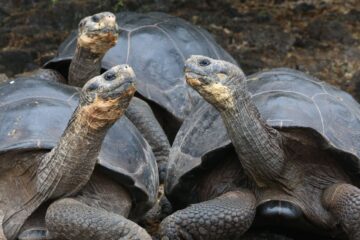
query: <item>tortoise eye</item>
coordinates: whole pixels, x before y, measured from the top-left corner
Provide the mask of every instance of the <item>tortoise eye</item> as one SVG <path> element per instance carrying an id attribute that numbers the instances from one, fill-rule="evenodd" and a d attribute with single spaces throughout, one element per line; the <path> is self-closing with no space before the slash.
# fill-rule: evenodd
<path id="1" fill-rule="evenodd" d="M 199 65 L 203 67 L 210 65 L 210 61 L 207 59 L 202 59 L 199 61 Z"/>
<path id="2" fill-rule="evenodd" d="M 104 79 L 107 81 L 111 81 L 115 79 L 116 77 L 114 73 L 113 72 L 109 72 L 105 74 Z"/>
<path id="3" fill-rule="evenodd" d="M 99 16 L 95 15 L 93 16 L 91 17 L 93 18 L 91 18 L 93 22 L 97 22 L 95 23 L 99 22 L 100 19 Z"/>

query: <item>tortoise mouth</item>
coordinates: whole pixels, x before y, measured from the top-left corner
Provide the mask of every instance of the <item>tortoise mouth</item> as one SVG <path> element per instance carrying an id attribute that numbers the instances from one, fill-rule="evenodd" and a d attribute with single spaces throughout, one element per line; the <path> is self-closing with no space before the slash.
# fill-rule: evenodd
<path id="1" fill-rule="evenodd" d="M 96 29 L 89 30 L 83 33 L 84 34 L 91 36 L 97 35 L 108 34 L 118 35 L 120 31 L 119 30 L 118 28 L 110 27 L 104 27 L 106 28 Z"/>
<path id="2" fill-rule="evenodd" d="M 105 100 L 112 100 L 120 98 L 123 96 L 130 96 L 134 94 L 136 90 L 135 83 L 130 79 L 125 79 L 127 80 L 115 84 L 110 87 L 108 87 L 108 91 L 100 93 L 99 92 L 99 96 Z"/>
<path id="3" fill-rule="evenodd" d="M 96 54 L 104 54 L 109 48 L 113 47 L 116 43 L 118 39 L 119 34 L 118 36 L 117 30 L 109 28 L 104 28 L 106 29 L 91 30 L 81 33 L 80 34 L 77 41 L 79 46 L 88 49 L 92 52 Z"/>
<path id="4" fill-rule="evenodd" d="M 84 37 L 88 39 L 88 41 L 94 41 L 94 43 L 98 42 L 99 41 L 103 42 L 104 45 L 105 41 L 109 43 L 115 44 L 117 40 L 119 35 L 119 31 L 115 29 L 107 28 L 104 29 L 100 29 L 85 31 L 87 32 L 82 33 L 80 37 Z"/>
<path id="5" fill-rule="evenodd" d="M 186 68 L 185 69 L 185 77 L 186 81 L 189 85 L 194 87 L 195 86 L 203 85 L 207 83 L 206 78 L 206 76 L 200 73 L 196 72 L 195 73 L 192 69 Z"/>

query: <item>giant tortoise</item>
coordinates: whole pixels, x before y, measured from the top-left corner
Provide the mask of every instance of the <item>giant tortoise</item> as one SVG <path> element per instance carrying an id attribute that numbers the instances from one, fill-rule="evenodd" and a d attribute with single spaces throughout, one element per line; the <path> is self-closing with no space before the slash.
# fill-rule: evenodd
<path id="1" fill-rule="evenodd" d="M 117 43 L 119 29 L 117 24 L 115 15 L 109 12 L 102 12 L 83 18 L 79 24 L 76 39 L 75 37 L 74 53 L 67 71 L 61 73 L 56 69 L 40 69 L 34 72 L 28 73 L 24 76 L 29 76 L 42 79 L 46 81 L 55 81 L 68 84 L 74 86 L 81 87 L 91 78 L 100 74 L 101 70 L 101 61 L 107 51 Z M 170 144 L 162 128 L 156 119 L 151 109 L 146 102 L 138 98 L 134 97 L 126 111 L 125 114 L 129 119 L 138 129 L 151 146 L 155 155 L 162 178 L 164 178 L 164 172 L 166 168 Z"/>
<path id="2" fill-rule="evenodd" d="M 175 240 L 185 236 L 197 239 L 232 239 L 243 234 L 252 224 L 257 211 L 256 222 L 268 225 L 272 224 L 313 231 L 330 236 L 342 235 L 344 231 L 351 240 L 360 239 L 360 192 L 359 188 L 360 126 L 360 106 L 349 94 L 298 71 L 287 69 L 275 69 L 259 73 L 246 78 L 240 68 L 230 63 L 201 56 L 193 56 L 187 61 L 185 70 L 187 82 L 206 100 L 184 123 L 177 136 L 170 153 L 169 168 L 165 184 L 167 196 L 181 208 L 190 203 L 196 203 L 165 218 L 161 225 L 161 233 L 163 237 Z"/>
<path id="3" fill-rule="evenodd" d="M 44 229 L 44 218 L 51 238 L 70 239 L 88 239 L 92 237 L 96 239 L 151 239 L 146 231 L 125 217 L 135 218 L 142 215 L 155 203 L 159 184 L 155 158 L 148 144 L 130 121 L 123 115 L 135 91 L 134 84 L 134 71 L 127 65 L 120 65 L 112 68 L 103 74 L 88 81 L 82 89 L 33 77 L 15 79 L 0 85 L 0 198 L 1 239 L 15 239 L 20 232 L 19 239 L 45 239 L 49 237 Z"/>
<path id="4" fill-rule="evenodd" d="M 223 49 L 216 43 L 211 35 L 207 31 L 180 18 L 163 13 L 157 12 L 146 13 L 122 12 L 115 15 L 120 29 L 120 35 L 117 44 L 107 52 L 102 61 L 102 66 L 105 70 L 114 65 L 125 63 L 132 66 L 137 75 L 137 88 L 138 94 L 149 102 L 159 121 L 171 139 L 176 133 L 181 123 L 199 99 L 198 94 L 186 85 L 183 72 L 184 63 L 186 58 L 193 54 L 203 54 L 214 58 L 223 59 L 235 63 L 235 60 Z M 66 76 L 68 71 L 70 61 L 76 52 L 77 40 L 77 32 L 72 32 L 70 36 L 63 42 L 58 51 L 58 56 L 51 60 L 45 64 L 45 68 L 55 69 L 61 72 Z"/>

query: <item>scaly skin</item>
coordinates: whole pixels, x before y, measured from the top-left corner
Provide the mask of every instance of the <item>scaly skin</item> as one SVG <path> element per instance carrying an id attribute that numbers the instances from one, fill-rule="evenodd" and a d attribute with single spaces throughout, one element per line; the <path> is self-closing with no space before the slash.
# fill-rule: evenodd
<path id="1" fill-rule="evenodd" d="M 34 221 L 35 224 L 31 224 L 24 228 L 24 231 L 18 236 L 19 240 L 48 240 L 50 236 L 55 236 L 60 239 L 89 239 L 90 235 L 99 239 L 118 239 L 122 236 L 126 239 L 139 235 L 137 239 L 144 238 L 147 236 L 144 230 L 131 221 L 126 219 L 131 209 L 132 201 L 131 196 L 127 189 L 117 182 L 110 178 L 103 172 L 95 170 L 86 186 L 76 195 L 71 198 L 60 200 L 52 204 L 47 210 L 46 226 L 42 221 L 38 222 Z M 40 213 L 37 217 L 45 220 L 45 210 L 44 213 Z M 101 231 L 97 231 L 101 228 L 107 228 Z M 123 236 L 128 231 L 129 235 Z M 79 230 L 86 228 L 86 231 Z M 72 223 L 70 227 L 68 223 Z M 109 233 L 109 228 L 112 229 Z"/>
<path id="2" fill-rule="evenodd" d="M 81 87 L 85 84 L 87 80 L 99 74 L 101 69 L 101 61 L 106 52 L 115 45 L 118 37 L 118 28 L 115 15 L 109 12 L 103 12 L 85 18 L 80 21 L 79 25 L 76 51 L 69 68 L 68 81 L 70 85 Z"/>
<path id="3" fill-rule="evenodd" d="M 108 129 L 123 115 L 135 91 L 133 80 L 135 76 L 133 71 L 128 65 L 122 65 L 114 67 L 103 74 L 90 80 L 83 88 L 81 93 L 79 105 L 73 114 L 68 126 L 63 135 L 60 139 L 58 145 L 51 150 L 40 162 L 37 172 L 37 179 L 36 183 L 38 192 L 48 194 L 47 198 L 55 198 L 75 194 L 88 182 L 96 164 L 98 155 L 100 151 L 102 142 Z"/>
<path id="4" fill-rule="evenodd" d="M 75 194 L 88 182 L 93 172 L 102 143 L 107 131 L 124 113 L 135 91 L 133 81 L 135 76 L 133 71 L 128 65 L 123 65 L 114 67 L 103 74 L 90 80 L 82 89 L 79 106 L 75 111 L 69 124 L 58 144 L 51 152 L 47 153 L 41 161 L 37 170 L 36 178 L 37 176 L 36 186 L 39 193 L 46 194 L 47 199 L 52 198 L 52 199 Z M 62 214 L 70 220 L 77 218 L 77 214 L 82 214 L 81 211 L 86 207 L 70 207 L 66 211 L 59 206 L 54 204 L 54 212 L 59 209 L 62 211 L 53 218 L 61 223 L 60 215 Z M 106 218 L 106 214 L 96 209 L 91 212 L 94 216 L 102 216 L 102 220 Z M 57 222 L 53 222 L 51 211 L 48 223 L 56 230 L 56 226 Z M 90 213 L 91 208 L 87 207 L 84 211 Z M 85 215 L 88 220 L 94 221 L 91 217 Z M 95 222 L 92 222 L 88 227 L 94 227 Z M 122 221 L 118 220 L 119 224 L 127 225 Z M 73 215 L 75 216 L 69 216 L 65 214 Z M 76 212 L 77 208 L 80 212 Z"/>
<path id="5" fill-rule="evenodd" d="M 102 142 L 108 129 L 123 115 L 135 91 L 134 82 L 135 75 L 132 69 L 127 65 L 120 65 L 112 68 L 103 74 L 88 81 L 80 92 L 80 98 L 79 103 L 57 145 L 49 152 L 45 150 L 33 152 L 16 152 L 12 160 L 20 164 L 8 169 L 2 174 L 1 183 L 2 189 L 7 191 L 1 193 L 0 197 L 10 190 L 5 188 L 9 185 L 16 189 L 9 191 L 13 194 L 17 193 L 21 197 L 1 197 L 0 213 L 4 220 L 0 227 L 7 239 L 11 240 L 16 238 L 27 219 L 47 200 L 54 200 L 70 195 L 75 195 L 89 180 L 96 165 Z M 22 167 L 27 170 L 22 172 Z M 21 182 L 23 175 L 25 180 Z M 24 185 L 20 189 L 19 184 Z"/>
<path id="6" fill-rule="evenodd" d="M 46 225 L 50 233 L 51 239 L 65 239 L 72 240 L 76 239 L 80 240 L 85 239 L 107 240 L 111 239 L 126 240 L 151 240 L 151 237 L 147 234 L 145 230 L 129 220 L 119 215 L 99 209 L 91 207 L 73 199 L 67 199 L 60 200 L 52 204 L 49 208 L 46 215 Z"/>
<path id="7" fill-rule="evenodd" d="M 133 98 L 130 104 L 125 113 L 125 114 L 137 128 L 140 131 L 151 147 L 153 151 L 156 158 L 159 171 L 160 182 L 162 183 L 165 177 L 165 175 L 170 148 L 170 144 L 164 131 L 155 117 L 154 114 L 148 104 L 144 101 L 138 98 Z"/>
<path id="8" fill-rule="evenodd" d="M 101 69 L 101 61 L 102 55 L 92 54 L 88 49 L 77 46 L 74 56 L 69 67 L 68 80 L 68 84 L 73 86 L 82 87 L 86 83 L 86 79 L 88 79 L 100 73 Z"/>
<path id="9" fill-rule="evenodd" d="M 69 68 L 68 84 L 74 86 L 82 87 L 88 79 L 100 74 L 102 58 L 109 49 L 116 44 L 118 36 L 117 32 L 118 28 L 115 17 L 112 13 L 104 12 L 87 17 L 82 20 L 79 25 L 77 40 L 77 47 Z M 126 111 L 126 115 L 139 130 L 150 145 L 154 153 L 157 160 L 160 178 L 160 182 L 163 182 L 168 158 L 170 145 L 166 135 L 147 103 L 138 98 L 134 98 Z"/>
<path id="10" fill-rule="evenodd" d="M 324 193 L 323 198 L 323 202 L 324 204 L 340 223 L 343 228 L 348 235 L 350 240 L 360 240 L 360 189 L 352 185 L 348 184 L 334 184 L 327 189 Z"/>
<path id="11" fill-rule="evenodd" d="M 229 136 L 243 168 L 253 183 L 251 190 L 256 196 L 256 201 L 261 203 L 265 194 L 271 200 L 285 200 L 289 199 L 299 207 L 310 222 L 319 228 L 336 230 L 335 223 L 339 221 L 351 240 L 360 239 L 359 230 L 359 220 L 360 190 L 350 184 L 332 185 L 338 182 L 352 182 L 338 161 L 319 145 L 310 141 L 314 137 L 304 138 L 301 133 L 287 134 L 269 126 L 261 116 L 247 88 L 246 79 L 241 69 L 231 63 L 202 56 L 193 56 L 185 63 L 185 74 L 187 82 L 209 103 L 214 106 L 221 116 Z M 318 153 L 310 150 L 315 146 L 319 147 Z M 299 155 L 290 154 L 293 150 L 298 150 Z M 306 155 L 310 151 L 312 155 Z M 322 200 L 323 190 L 325 193 Z"/>
<path id="12" fill-rule="evenodd" d="M 235 237 L 241 236 L 251 226 L 255 213 L 256 201 L 254 195 L 247 190 L 240 190 L 238 191 L 228 192 L 217 198 L 197 204 L 192 205 L 185 209 L 178 211 L 164 219 L 160 227 L 160 235 L 162 240 L 180 240 L 184 239 L 188 240 L 197 239 L 217 240 L 228 239 L 235 239 Z"/>

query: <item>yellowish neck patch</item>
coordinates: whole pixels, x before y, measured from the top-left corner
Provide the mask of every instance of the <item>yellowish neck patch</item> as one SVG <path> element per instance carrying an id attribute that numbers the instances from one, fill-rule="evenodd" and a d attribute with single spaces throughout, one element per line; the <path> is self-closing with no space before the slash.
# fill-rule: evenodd
<path id="1" fill-rule="evenodd" d="M 232 91 L 226 86 L 220 83 L 216 83 L 208 85 L 205 85 L 200 81 L 196 78 L 187 77 L 186 79 L 187 83 L 199 91 L 203 96 L 205 98 L 209 100 L 213 103 L 220 103 L 223 107 L 228 108 L 234 108 L 234 100 L 232 95 Z M 225 76 L 218 76 L 220 77 L 224 77 L 224 80 L 226 76 L 227 75 L 221 74 Z"/>
<path id="2" fill-rule="evenodd" d="M 92 104 L 91 104 L 87 106 L 83 107 L 80 113 L 80 119 L 85 123 L 91 128 L 96 129 L 103 127 L 108 123 L 116 121 L 123 114 L 125 110 L 121 109 L 115 106 L 118 104 L 119 99 L 107 100 L 107 101 L 97 98 L 96 99 Z"/>
<path id="3" fill-rule="evenodd" d="M 224 107 L 229 108 L 234 108 L 234 100 L 232 95 L 232 91 L 227 87 L 219 83 L 216 83 L 214 84 L 203 86 L 203 90 L 215 101 L 222 104 Z"/>
<path id="4" fill-rule="evenodd" d="M 78 43 L 79 47 L 81 47 L 89 49 L 92 53 L 103 54 L 109 49 L 115 45 L 117 41 L 117 36 L 111 33 L 100 33 L 102 34 L 95 35 L 91 37 L 90 37 L 85 34 L 80 35 L 78 38 Z"/>
<path id="5" fill-rule="evenodd" d="M 201 83 L 198 79 L 194 78 L 186 78 L 187 83 L 192 86 L 197 86 L 201 85 Z"/>

